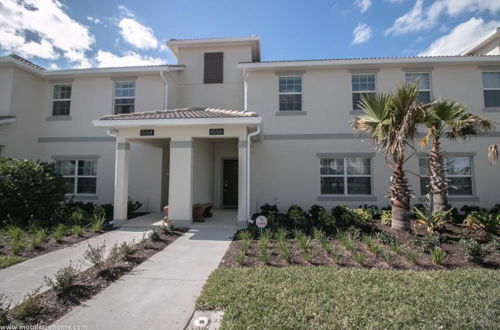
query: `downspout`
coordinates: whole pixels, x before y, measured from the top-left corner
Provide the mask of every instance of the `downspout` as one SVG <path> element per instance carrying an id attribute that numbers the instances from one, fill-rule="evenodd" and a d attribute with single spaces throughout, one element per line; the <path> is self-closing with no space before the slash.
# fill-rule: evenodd
<path id="1" fill-rule="evenodd" d="M 167 110 L 168 102 L 168 83 L 166 78 L 164 75 L 165 70 L 161 70 L 160 72 L 160 76 L 164 83 L 164 95 L 163 110 Z"/>
<path id="2" fill-rule="evenodd" d="M 251 138 L 261 133 L 261 127 L 259 124 L 256 131 L 248 134 L 247 137 L 247 144 L 246 171 L 246 190 L 247 188 L 246 197 L 247 201 L 246 202 L 246 218 L 247 226 L 250 221 L 250 183 L 251 182 L 250 177 L 251 176 L 250 165 L 251 164 L 250 157 Z"/>
<path id="3" fill-rule="evenodd" d="M 109 136 L 117 138 L 118 136 L 118 130 L 114 129 L 109 129 L 108 128 L 107 133 Z"/>

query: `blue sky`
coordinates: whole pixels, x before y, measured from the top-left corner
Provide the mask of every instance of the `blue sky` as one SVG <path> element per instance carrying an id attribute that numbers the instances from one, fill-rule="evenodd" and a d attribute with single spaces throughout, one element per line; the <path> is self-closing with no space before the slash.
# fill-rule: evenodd
<path id="1" fill-rule="evenodd" d="M 311 0 L 307 1 L 291 0 L 244 1 L 230 0 L 188 0 L 180 1 L 158 0 L 129 1 L 53 0 L 0 0 L 0 54 L 17 53 L 44 67 L 55 69 L 76 67 L 138 65 L 145 64 L 175 63 L 175 58 L 165 46 L 164 41 L 173 38 L 196 38 L 259 35 L 261 39 L 262 59 L 267 60 L 430 55 L 457 54 L 493 32 L 500 23 L 500 0 Z"/>

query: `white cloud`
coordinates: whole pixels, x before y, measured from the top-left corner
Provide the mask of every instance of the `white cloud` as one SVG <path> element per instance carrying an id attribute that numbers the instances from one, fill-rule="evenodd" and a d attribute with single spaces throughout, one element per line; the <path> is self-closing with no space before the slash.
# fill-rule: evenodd
<path id="1" fill-rule="evenodd" d="M 55 63 L 49 63 L 48 69 L 51 70 L 58 70 L 61 68 Z"/>
<path id="2" fill-rule="evenodd" d="M 142 49 L 154 49 L 158 47 L 159 43 L 153 33 L 152 29 L 141 24 L 135 20 L 131 18 L 122 18 L 118 24 L 120 29 L 120 33 L 124 40 L 128 43 L 137 48 Z"/>
<path id="3" fill-rule="evenodd" d="M 353 45 L 360 44 L 366 42 L 370 39 L 372 35 L 372 31 L 370 27 L 366 24 L 364 23 L 359 23 L 355 28 L 353 31 L 353 40 L 351 44 Z"/>
<path id="4" fill-rule="evenodd" d="M 98 18 L 90 16 L 87 16 L 86 19 L 91 22 L 95 24 L 100 24 L 101 22 L 102 21 Z"/>
<path id="5" fill-rule="evenodd" d="M 111 52 L 99 50 L 95 58 L 98 67 L 109 67 L 132 66 L 155 65 L 165 64 L 165 60 L 161 58 L 157 58 L 149 56 L 144 56 L 132 51 L 128 51 L 121 55 L 117 55 Z"/>
<path id="6" fill-rule="evenodd" d="M 471 48 L 473 46 L 480 40 L 484 39 L 489 35 L 493 33 L 494 29 L 500 24 L 500 21 L 494 21 L 486 22 L 481 18 L 474 17 L 460 24 L 451 30 L 448 34 L 441 37 L 436 40 L 425 50 L 418 55 L 423 56 L 452 55 L 456 55 Z"/>
<path id="7" fill-rule="evenodd" d="M 354 3 L 360 8 L 362 14 L 363 13 L 366 12 L 372 4 L 372 0 L 358 0 Z"/>
<path id="8" fill-rule="evenodd" d="M 456 17 L 465 13 L 478 13 L 487 12 L 493 15 L 500 12 L 500 0 L 437 0 L 425 8 L 422 0 L 417 0 L 411 10 L 396 19 L 392 26 L 385 31 L 385 35 L 399 35 L 411 32 L 426 30 L 433 28 L 440 22 L 440 18 L 445 15 Z"/>
<path id="9" fill-rule="evenodd" d="M 94 39 L 88 28 L 69 17 L 64 11 L 63 5 L 57 0 L 28 0 L 23 2 L 14 0 L 3 0 L 0 4 L 0 47 L 8 51 L 17 52 L 26 57 L 38 57 L 46 59 L 56 59 L 62 55 L 70 60 L 77 58 L 81 61 L 86 58 L 84 53 L 91 49 Z"/>

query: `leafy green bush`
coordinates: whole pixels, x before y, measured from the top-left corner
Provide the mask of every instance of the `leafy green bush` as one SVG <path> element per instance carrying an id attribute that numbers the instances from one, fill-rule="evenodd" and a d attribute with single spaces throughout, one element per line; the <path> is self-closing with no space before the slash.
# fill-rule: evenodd
<path id="1" fill-rule="evenodd" d="M 475 230 L 481 229 L 491 233 L 498 233 L 500 229 L 500 213 L 495 214 L 491 214 L 484 211 L 473 211 L 465 218 L 464 225 L 469 228 Z"/>
<path id="2" fill-rule="evenodd" d="M 427 226 L 427 232 L 433 232 L 438 229 L 444 226 L 448 221 L 449 216 L 452 210 L 444 211 L 433 211 L 429 214 L 425 213 L 422 209 L 414 208 L 414 212 L 413 212 L 416 216 L 418 222 L 423 224 Z"/>
<path id="3" fill-rule="evenodd" d="M 82 208 L 78 207 L 76 207 L 70 214 L 68 218 L 69 224 L 74 225 L 81 225 L 82 223 L 86 217 L 87 216 L 85 212 Z"/>
<path id="4" fill-rule="evenodd" d="M 489 247 L 492 253 L 493 252 L 500 253 L 500 237 L 496 236 L 493 236 L 490 240 L 488 244 Z"/>
<path id="5" fill-rule="evenodd" d="M 392 222 L 392 214 L 391 210 L 383 210 L 381 213 L 381 223 L 384 225 L 391 226 Z"/>
<path id="6" fill-rule="evenodd" d="M 131 199 L 128 199 L 127 205 L 128 209 L 127 207 L 128 214 L 129 216 L 133 213 L 137 211 L 141 206 L 142 208 L 142 203 L 138 201 L 135 201 Z"/>
<path id="7" fill-rule="evenodd" d="M 414 244 L 418 247 L 424 252 L 429 253 L 437 247 L 439 247 L 441 239 L 439 234 L 434 232 L 435 233 L 430 233 L 422 237 L 417 238 L 414 240 Z"/>
<path id="8" fill-rule="evenodd" d="M 373 215 L 371 210 L 367 209 L 353 209 L 347 208 L 345 212 L 341 216 L 341 222 L 344 227 L 355 226 L 363 226 L 371 224 L 373 220 Z"/>
<path id="9" fill-rule="evenodd" d="M 348 211 L 348 207 L 347 206 L 343 204 L 340 204 L 338 205 L 332 209 L 332 214 L 337 220 L 341 220 L 342 219 L 342 215 Z"/>
<path id="10" fill-rule="evenodd" d="M 263 204 L 265 205 L 260 206 L 260 214 L 266 216 L 266 217 L 271 214 L 278 214 L 279 211 L 276 205 L 271 205 L 267 203 Z"/>
<path id="11" fill-rule="evenodd" d="M 44 277 L 45 283 L 55 291 L 58 296 L 62 296 L 66 294 L 68 289 L 70 289 L 75 283 L 77 279 L 80 270 L 72 266 L 71 261 L 69 265 L 58 270 L 54 275 L 54 280 L 51 278 L 46 276 Z"/>
<path id="12" fill-rule="evenodd" d="M 9 219 L 11 223 L 22 226 L 28 225 L 32 219 L 36 219 L 43 223 L 48 224 L 52 215 L 57 208 L 60 202 L 64 200 L 65 189 L 64 180 L 57 174 L 53 163 L 50 164 L 31 160 L 23 160 L 0 158 L 0 216 L 5 220 Z"/>
<path id="13" fill-rule="evenodd" d="M 29 248 L 32 250 L 34 250 L 41 247 L 43 243 L 44 243 L 47 236 L 47 230 L 43 228 L 33 228 L 30 235 Z"/>
<path id="14" fill-rule="evenodd" d="M 288 217 L 292 223 L 294 227 L 305 229 L 308 228 L 308 223 L 307 219 L 303 210 L 300 206 L 295 204 L 295 205 L 290 206 L 287 213 Z"/>
<path id="15" fill-rule="evenodd" d="M 446 251 L 440 247 L 435 247 L 430 251 L 431 257 L 432 262 L 437 265 L 441 265 L 444 263 L 446 256 Z"/>
<path id="16" fill-rule="evenodd" d="M 319 220 L 320 213 L 321 213 L 326 211 L 324 207 L 316 204 L 313 204 L 309 210 L 309 213 L 310 215 L 313 220 Z"/>
<path id="17" fill-rule="evenodd" d="M 336 226 L 336 220 L 334 216 L 326 211 L 321 211 L 319 214 L 318 220 L 318 224 L 320 227 L 325 229 L 329 231 L 333 230 Z"/>
<path id="18" fill-rule="evenodd" d="M 17 254 L 22 250 L 24 246 L 23 239 L 23 232 L 21 228 L 17 226 L 13 225 L 9 225 L 5 230 L 5 233 L 8 239 L 8 242 L 12 253 Z"/>
<path id="19" fill-rule="evenodd" d="M 85 231 L 83 227 L 79 225 L 73 225 L 70 230 L 71 234 L 80 237 L 82 237 Z"/>
<path id="20" fill-rule="evenodd" d="M 473 212 L 486 212 L 486 209 L 482 208 L 478 206 L 463 205 L 460 209 L 464 214 L 466 216 Z"/>
<path id="21" fill-rule="evenodd" d="M 488 253 L 488 251 L 481 244 L 476 241 L 472 239 L 462 238 L 459 242 L 460 249 L 464 255 L 465 255 L 468 260 L 476 262 L 481 262 Z"/>

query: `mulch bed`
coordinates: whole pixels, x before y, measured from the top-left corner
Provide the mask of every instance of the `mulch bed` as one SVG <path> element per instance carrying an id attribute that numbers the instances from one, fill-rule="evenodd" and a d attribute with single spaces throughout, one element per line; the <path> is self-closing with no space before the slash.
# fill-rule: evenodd
<path id="1" fill-rule="evenodd" d="M 89 299 L 102 291 L 123 276 L 133 271 L 133 269 L 170 244 L 187 231 L 186 230 L 177 228 L 168 234 L 161 233 L 159 241 L 153 241 L 147 238 L 135 245 L 136 250 L 134 254 L 127 258 L 127 260 L 121 260 L 112 268 L 101 270 L 95 267 L 92 267 L 79 273 L 78 277 L 74 285 L 64 293 L 64 296 L 59 296 L 51 289 L 36 296 L 37 304 L 37 308 L 36 313 L 20 321 L 26 325 L 49 325 Z"/>
<path id="2" fill-rule="evenodd" d="M 465 229 L 460 225 L 448 224 L 440 231 L 441 241 L 440 245 L 447 253 L 445 261 L 442 265 L 436 265 L 432 262 L 430 254 L 422 252 L 413 243 L 416 238 L 427 234 L 426 227 L 412 220 L 412 233 L 391 231 L 390 226 L 386 226 L 377 221 L 374 226 L 372 233 L 383 231 L 390 232 L 401 244 L 402 252 L 395 252 L 388 246 L 375 239 L 375 242 L 391 255 L 390 263 L 385 262 L 382 258 L 369 250 L 365 243 L 360 240 L 356 241 L 356 250 L 362 253 L 365 257 L 364 263 L 360 264 L 353 259 L 353 254 L 346 249 L 336 238 L 330 238 L 329 242 L 338 252 L 340 257 L 332 259 L 316 240 L 311 239 L 311 250 L 314 257 L 309 261 L 304 260 L 302 251 L 299 247 L 295 239 L 288 238 L 287 243 L 293 254 L 290 265 L 280 256 L 280 252 L 274 239 L 269 242 L 270 261 L 266 266 L 277 267 L 300 266 L 326 266 L 360 268 L 395 269 L 403 269 L 420 271 L 427 270 L 435 270 L 469 268 L 487 268 L 500 269 L 500 254 L 496 252 L 489 253 L 480 264 L 467 260 L 461 251 L 458 243 Z M 258 240 L 253 240 L 246 256 L 240 265 L 236 257 L 241 248 L 241 242 L 236 234 L 234 239 L 227 251 L 220 264 L 221 267 L 254 267 L 266 265 L 259 258 L 259 253 L 257 247 Z M 484 243 L 486 239 L 486 234 L 479 232 L 467 233 L 466 237 L 472 238 Z M 417 263 L 410 261 L 405 257 L 405 251 L 418 251 Z"/>
<path id="3" fill-rule="evenodd" d="M 97 233 L 89 231 L 85 231 L 81 236 L 67 234 L 60 242 L 57 242 L 53 239 L 49 237 L 43 244 L 35 249 L 31 249 L 25 248 L 18 253 L 17 254 L 13 254 L 8 246 L 4 245 L 0 242 L 0 256 L 15 255 L 28 259 L 40 256 L 44 254 L 49 253 L 62 248 L 68 247 L 104 233 L 114 230 L 113 228 L 109 227 L 105 227 L 103 231 Z M 148 214 L 148 212 L 136 212 L 129 215 L 128 220 L 130 220 L 140 216 Z"/>

